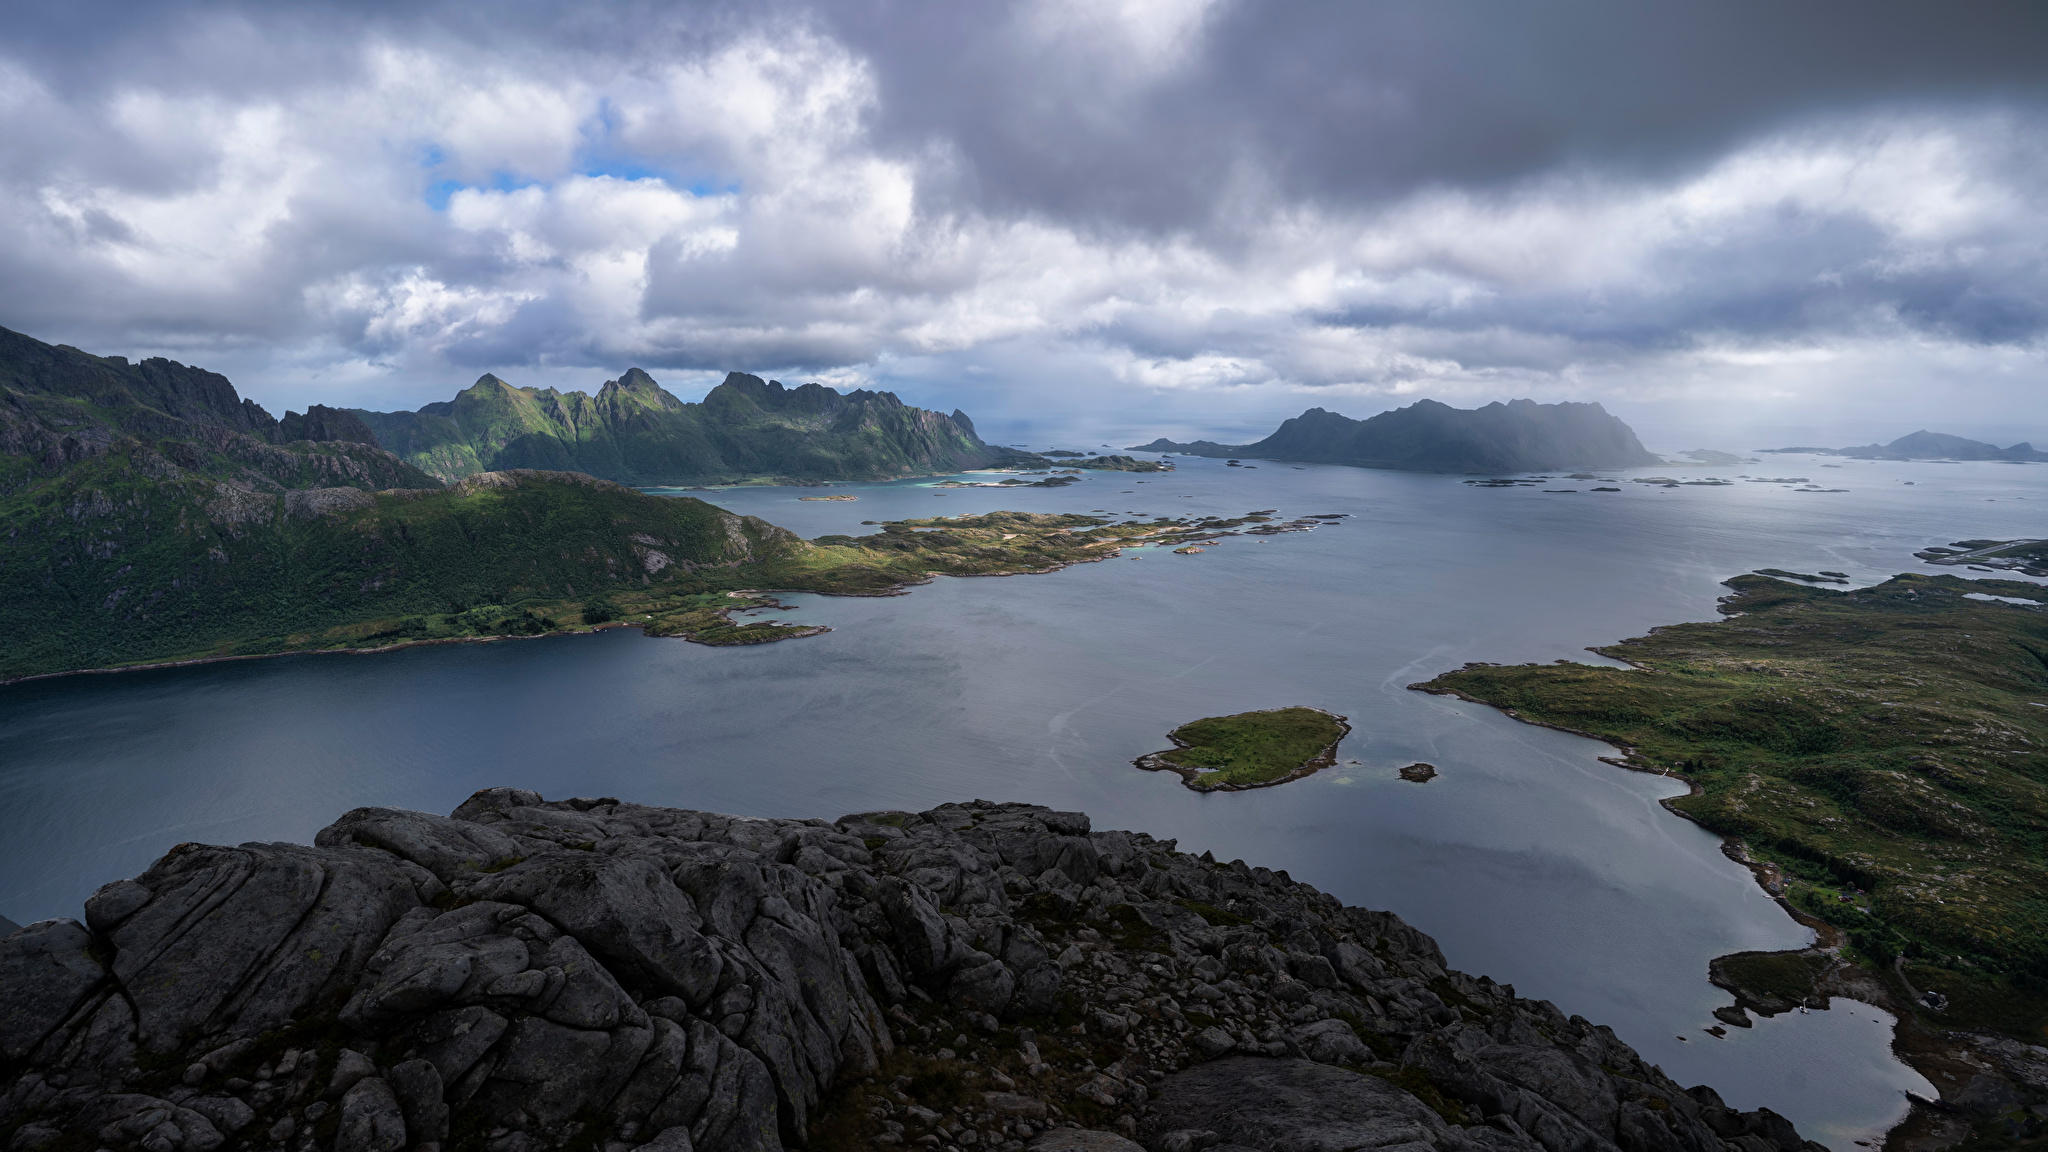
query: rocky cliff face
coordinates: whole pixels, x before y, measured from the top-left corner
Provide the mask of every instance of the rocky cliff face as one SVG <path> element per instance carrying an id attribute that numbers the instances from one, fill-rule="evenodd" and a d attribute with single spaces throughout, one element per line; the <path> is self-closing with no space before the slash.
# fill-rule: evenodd
<path id="1" fill-rule="evenodd" d="M 65 345 L 51 345 L 0 327 L 0 388 L 32 394 L 54 395 L 85 402 L 103 410 L 130 431 L 143 435 L 178 434 L 184 424 L 208 425 L 243 433 L 266 441 L 274 438 L 278 422 L 253 401 L 240 398 L 225 376 L 158 357 L 131 364 L 123 357 L 98 357 Z"/>
<path id="2" fill-rule="evenodd" d="M 379 446 L 373 431 L 351 412 L 314 403 L 304 414 L 289 411 L 279 423 L 278 438 L 281 442 L 302 440 L 318 442 L 349 442 Z"/>
<path id="3" fill-rule="evenodd" d="M 294 1152 L 744 1150 L 912 1145 L 948 1148 L 1223 1150 L 1391 1147 L 1469 1152 L 1790 1152 L 1811 1149 L 1775 1114 L 1731 1112 L 1708 1088 L 1681 1089 L 1603 1028 L 1447 969 L 1434 943 L 1393 916 L 1350 907 L 1276 872 L 1189 856 L 1142 833 L 1093 832 L 1085 815 L 985 802 L 821 820 L 758 820 L 495 788 L 472 797 L 450 817 L 359 808 L 320 833 L 314 845 L 179 846 L 140 877 L 107 885 L 88 902 L 85 923 L 46 920 L 0 940 L 0 1135 L 12 1152 L 209 1152 L 227 1145 Z"/>
<path id="4" fill-rule="evenodd" d="M 433 486 L 439 482 L 383 450 L 359 420 L 317 405 L 304 416 L 289 414 L 284 428 L 255 402 L 240 398 L 225 376 L 158 358 L 131 364 L 122 357 L 100 357 L 0 328 L 0 498 L 72 471 L 84 463 L 132 467 L 137 482 L 156 483 L 189 475 L 202 476 L 259 492 L 334 486 L 373 488 Z"/>

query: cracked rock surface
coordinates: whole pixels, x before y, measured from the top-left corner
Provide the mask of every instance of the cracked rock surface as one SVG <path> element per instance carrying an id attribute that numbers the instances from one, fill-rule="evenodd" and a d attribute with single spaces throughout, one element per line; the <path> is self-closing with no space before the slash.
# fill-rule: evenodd
<path id="1" fill-rule="evenodd" d="M 1774 1113 L 1732 1111 L 1708 1087 L 1680 1088 L 1603 1028 L 1446 968 L 1434 942 L 1390 914 L 1349 907 L 1280 873 L 1188 855 L 1143 833 L 1093 831 L 1086 815 L 987 801 L 824 820 L 765 820 L 491 788 L 444 817 L 393 809 L 357 808 L 321 832 L 313 844 L 180 845 L 141 876 L 102 887 L 78 921 L 42 921 L 0 939 L 0 1141 L 8 1152 L 445 1152 L 768 1152 L 782 1147 L 1320 1152 L 1371 1147 L 1425 1152 L 1819 1152 Z"/>

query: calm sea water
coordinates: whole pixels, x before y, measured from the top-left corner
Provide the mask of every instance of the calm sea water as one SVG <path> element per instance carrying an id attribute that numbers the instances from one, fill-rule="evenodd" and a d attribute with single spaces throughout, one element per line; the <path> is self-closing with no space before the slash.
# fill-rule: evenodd
<path id="1" fill-rule="evenodd" d="M 1353 903 L 1394 910 L 1439 940 L 1452 963 L 1606 1024 L 1684 1083 L 1711 1082 L 1737 1107 L 1771 1106 L 1841 1152 L 1885 1129 L 1924 1082 L 1889 1056 L 1890 1018 L 1862 1004 L 1770 1020 L 1720 1041 L 1703 1032 L 1724 996 L 1705 982 L 1707 959 L 1727 951 L 1797 947 L 1808 939 L 1705 834 L 1657 805 L 1678 786 L 1598 762 L 1606 747 L 1403 687 L 1469 660 L 1550 661 L 1675 621 L 1711 619 L 1720 579 L 1757 567 L 1843 570 L 1863 582 L 1922 567 L 1909 553 L 1957 538 L 2047 536 L 2048 469 L 1996 464 L 1852 464 L 1824 471 L 1814 458 L 1780 457 L 1725 473 L 1811 477 L 1849 492 L 1814 494 L 1766 484 L 1666 489 L 1623 482 L 1619 493 L 1471 489 L 1456 478 L 1267 463 L 1248 470 L 1191 458 L 1170 476 L 1095 475 L 1067 490 L 936 492 L 927 481 L 849 487 L 858 502 L 800 502 L 817 490 L 747 489 L 700 495 L 810 535 L 859 530 L 858 521 L 1003 509 L 1150 514 L 1350 513 L 1313 534 L 1233 539 L 1199 556 L 1144 549 L 1046 576 L 942 580 L 899 598 L 790 597 L 775 619 L 830 624 L 831 634 L 759 647 L 719 650 L 625 632 L 351 656 L 314 656 L 29 683 L 0 689 L 0 912 L 20 921 L 71 914 L 100 882 L 134 874 L 178 841 L 305 840 L 346 808 L 374 803 L 446 812 L 478 787 L 505 785 L 756 815 L 819 816 L 983 797 L 1087 810 L 1097 823 L 1179 837 L 1183 848 L 1285 869 Z M 1277 789 L 1205 797 L 1129 765 L 1189 718 L 1292 703 L 1332 708 L 1353 721 L 1340 768 Z M 1443 774 L 1423 786 L 1399 780 L 1395 769 L 1421 759 Z"/>

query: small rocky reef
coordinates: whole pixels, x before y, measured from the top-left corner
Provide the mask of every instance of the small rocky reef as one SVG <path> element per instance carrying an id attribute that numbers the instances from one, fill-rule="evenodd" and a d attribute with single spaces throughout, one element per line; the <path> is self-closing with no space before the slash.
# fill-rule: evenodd
<path id="1" fill-rule="evenodd" d="M 1086 815 L 986 801 L 824 820 L 762 820 L 492 788 L 445 817 L 392 809 L 358 808 L 318 834 L 315 844 L 180 845 L 141 876 L 102 887 L 78 921 L 45 920 L 0 939 L 0 1142 L 12 1152 L 209 1152 L 226 1147 L 282 1152 L 760 1152 L 785 1148 L 1082 1149 L 1169 1152 L 1398 1148 L 1406 1152 L 1820 1152 L 1772 1112 L 1733 1112 L 1708 1087 L 1681 1088 L 1602 1027 L 1446 968 L 1435 943 L 1390 914 L 1349 907 L 1281 873 L 1189 855 L 1143 833 L 1093 831 Z"/>

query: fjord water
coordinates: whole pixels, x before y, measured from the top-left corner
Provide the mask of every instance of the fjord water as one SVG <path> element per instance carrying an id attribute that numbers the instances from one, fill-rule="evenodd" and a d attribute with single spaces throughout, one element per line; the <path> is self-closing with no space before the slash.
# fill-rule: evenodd
<path id="1" fill-rule="evenodd" d="M 1684 1083 L 1710 1082 L 1737 1108 L 1772 1107 L 1839 1152 L 1887 1127 L 1924 1082 L 1889 1056 L 1890 1018 L 1862 1004 L 1780 1017 L 1716 1040 L 1702 1031 L 1726 996 L 1705 983 L 1707 959 L 1727 951 L 1797 947 L 1809 939 L 1705 833 L 1657 805 L 1681 786 L 1599 762 L 1606 746 L 1403 687 L 1469 660 L 1548 662 L 1674 621 L 1711 619 L 1720 579 L 1758 567 L 1843 570 L 1860 583 L 1923 567 L 1910 552 L 1961 538 L 2042 536 L 2048 469 L 2000 464 L 1852 464 L 1823 472 L 1814 458 L 1782 457 L 1726 472 L 1811 476 L 1850 491 L 1812 494 L 1773 484 L 1667 488 L 1621 482 L 1614 493 L 1471 488 L 1454 477 L 1184 459 L 1173 475 L 1095 474 L 1065 490 L 934 489 L 931 480 L 846 487 L 858 502 L 801 502 L 818 490 L 740 489 L 698 495 L 813 536 L 875 520 L 1004 509 L 1160 514 L 1350 513 L 1312 534 L 1234 538 L 1198 556 L 1143 549 L 1046 576 L 941 580 L 899 598 L 789 597 L 773 618 L 831 625 L 828 635 L 757 647 L 719 650 L 625 632 L 352 656 L 311 656 L 35 682 L 0 688 L 0 912 L 20 921 L 70 914 L 98 883 L 134 874 L 178 841 L 304 840 L 350 806 L 376 804 L 446 812 L 477 788 L 496 784 L 755 815 L 816 816 L 980 798 L 1042 802 L 1290 873 L 1354 903 L 1393 910 L 1439 939 L 1451 964 L 1606 1024 Z M 1292 704 L 1328 707 L 1353 722 L 1338 768 L 1277 789 L 1203 796 L 1129 764 L 1195 717 Z M 1396 768 L 1421 759 L 1442 773 L 1423 786 L 1398 780 Z"/>

